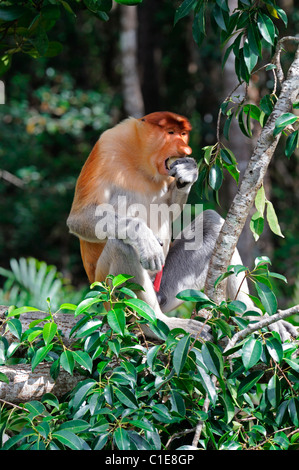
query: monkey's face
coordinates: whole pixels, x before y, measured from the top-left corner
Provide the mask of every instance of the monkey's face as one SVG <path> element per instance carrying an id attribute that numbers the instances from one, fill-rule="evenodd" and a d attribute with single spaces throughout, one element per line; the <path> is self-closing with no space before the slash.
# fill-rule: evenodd
<path id="1" fill-rule="evenodd" d="M 149 126 L 149 140 L 150 144 L 148 149 L 150 153 L 148 153 L 151 166 L 157 173 L 164 176 L 168 176 L 170 166 L 176 159 L 191 155 L 192 151 L 191 147 L 188 145 L 189 139 L 189 133 L 191 129 L 191 125 L 187 119 L 179 115 L 168 112 L 157 112 L 146 116 L 140 120 L 145 121 Z"/>
<path id="2" fill-rule="evenodd" d="M 174 161 L 187 155 L 191 155 L 192 151 L 191 147 L 188 145 L 189 137 L 189 132 L 185 131 L 180 131 L 182 130 L 177 128 L 173 128 L 164 132 L 164 144 L 161 150 L 160 154 L 157 159 L 157 166 L 158 172 L 162 175 L 167 175 L 171 165 Z"/>

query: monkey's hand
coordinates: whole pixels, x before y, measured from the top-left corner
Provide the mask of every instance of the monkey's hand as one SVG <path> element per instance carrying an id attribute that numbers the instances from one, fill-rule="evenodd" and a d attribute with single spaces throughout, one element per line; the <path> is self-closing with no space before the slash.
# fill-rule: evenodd
<path id="1" fill-rule="evenodd" d="M 178 159 L 171 164 L 169 172 L 169 175 L 175 177 L 178 189 L 189 187 L 197 180 L 198 176 L 198 169 L 196 161 L 192 158 L 188 157 L 184 157 Z"/>
<path id="2" fill-rule="evenodd" d="M 146 224 L 139 221 L 134 228 L 134 237 L 130 237 L 124 242 L 133 246 L 137 252 L 141 264 L 144 269 L 156 272 L 160 271 L 165 263 L 165 258 L 163 249 L 160 241 L 156 237 L 153 232 Z"/>

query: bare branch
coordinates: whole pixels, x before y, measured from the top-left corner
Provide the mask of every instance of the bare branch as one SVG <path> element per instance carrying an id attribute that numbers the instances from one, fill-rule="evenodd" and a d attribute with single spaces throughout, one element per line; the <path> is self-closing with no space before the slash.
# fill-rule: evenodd
<path id="1" fill-rule="evenodd" d="M 235 346 L 237 342 L 243 339 L 247 336 L 261 329 L 279 321 L 287 318 L 295 314 L 299 313 L 299 305 L 297 305 L 285 310 L 279 310 L 276 314 L 269 316 L 265 316 L 259 321 L 255 323 L 251 323 L 248 327 L 240 331 L 233 336 L 227 345 L 224 351 L 225 352 Z"/>
<path id="2" fill-rule="evenodd" d="M 33 372 L 30 364 L 21 364 L 6 366 L 1 366 L 0 371 L 9 378 L 9 383 L 0 382 L 0 397 L 1 401 L 13 403 L 21 403 L 33 400 L 38 400 L 46 393 L 52 393 L 59 397 L 63 396 L 67 392 L 73 389 L 77 384 L 77 383 L 85 378 L 84 376 L 77 373 L 71 375 L 64 370 L 61 370 L 56 380 L 51 377 L 50 372 L 51 363 L 44 363 L 38 365 Z"/>
<path id="3" fill-rule="evenodd" d="M 18 178 L 18 177 L 11 173 L 6 170 L 1 170 L 0 168 L 0 178 L 4 179 L 5 180 L 11 184 L 20 188 L 23 188 L 25 185 L 22 179 Z"/>
<path id="4" fill-rule="evenodd" d="M 294 61 L 289 69 L 287 77 L 283 83 L 280 95 L 274 109 L 261 133 L 252 156 L 250 160 L 238 191 L 229 210 L 215 246 L 215 249 L 211 260 L 206 282 L 205 290 L 208 296 L 218 304 L 225 299 L 226 286 L 226 282 L 220 283 L 215 290 L 214 286 L 217 278 L 225 271 L 230 262 L 238 240 L 255 199 L 257 192 L 261 186 L 269 164 L 279 141 L 280 135 L 273 137 L 273 133 L 275 126 L 275 122 L 277 118 L 291 109 L 291 105 L 297 98 L 299 91 L 299 48 L 298 46 Z"/>
<path id="5" fill-rule="evenodd" d="M 277 71 L 277 76 L 281 84 L 282 84 L 285 78 L 284 75 L 281 65 L 281 63 L 280 58 L 282 49 L 285 42 L 299 42 L 299 38 L 291 36 L 287 36 L 280 39 L 277 44 L 276 51 L 272 59 L 272 64 L 276 65 Z"/>

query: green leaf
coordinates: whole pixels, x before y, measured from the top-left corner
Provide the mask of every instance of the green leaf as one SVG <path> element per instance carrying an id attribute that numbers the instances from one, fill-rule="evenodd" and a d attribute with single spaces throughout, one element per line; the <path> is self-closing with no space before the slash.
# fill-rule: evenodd
<path id="1" fill-rule="evenodd" d="M 91 374 L 93 365 L 92 359 L 90 357 L 87 352 L 83 351 L 72 351 L 72 354 L 75 361 L 90 372 Z"/>
<path id="2" fill-rule="evenodd" d="M 174 390 L 171 390 L 171 395 L 170 399 L 172 404 L 172 411 L 174 411 L 178 413 L 182 416 L 185 416 L 186 414 L 186 408 L 184 400 L 181 394 L 178 392 Z"/>
<path id="3" fill-rule="evenodd" d="M 260 189 L 258 191 L 255 198 L 255 204 L 257 211 L 261 214 L 263 214 L 265 209 L 266 200 L 264 186 L 262 185 Z"/>
<path id="4" fill-rule="evenodd" d="M 122 309 L 116 308 L 114 310 L 110 310 L 107 314 L 107 319 L 108 323 L 113 330 L 114 331 L 119 334 L 124 335 L 125 329 L 126 324 L 125 313 Z"/>
<path id="5" fill-rule="evenodd" d="M 293 132 L 287 137 L 286 143 L 285 154 L 289 159 L 291 157 L 298 145 L 299 135 L 299 130 L 297 130 Z"/>
<path id="6" fill-rule="evenodd" d="M 181 19 L 189 14 L 197 2 L 197 0 L 184 0 L 183 2 L 175 12 L 174 25 Z"/>
<path id="7" fill-rule="evenodd" d="M 202 292 L 198 290 L 194 289 L 187 289 L 178 293 L 176 297 L 181 300 L 188 301 L 190 301 L 200 303 L 210 303 L 214 305 L 214 303 Z"/>
<path id="8" fill-rule="evenodd" d="M 223 10 L 218 4 L 216 4 L 213 9 L 212 12 L 214 18 L 220 29 L 226 31 L 227 29 L 227 25 L 229 20 L 229 16 L 227 11 Z"/>
<path id="9" fill-rule="evenodd" d="M 256 364 L 259 360 L 261 356 L 262 352 L 262 343 L 258 340 L 252 337 L 250 337 L 245 343 L 242 348 L 242 361 L 246 370 L 248 370 Z"/>
<path id="10" fill-rule="evenodd" d="M 280 381 L 277 375 L 275 373 L 270 379 L 268 383 L 267 392 L 267 396 L 270 403 L 274 408 L 277 408 L 280 402 L 281 396 L 281 388 Z"/>
<path id="11" fill-rule="evenodd" d="M 288 407 L 288 411 L 291 419 L 294 425 L 297 427 L 299 426 L 299 402 L 298 398 L 293 397 L 289 402 Z"/>
<path id="12" fill-rule="evenodd" d="M 0 7 L 0 20 L 7 21 L 13 21 L 19 19 L 22 15 L 28 11 L 27 9 L 21 6 L 4 6 Z"/>
<path id="13" fill-rule="evenodd" d="M 269 277 L 273 277 L 281 280 L 286 283 L 288 282 L 285 276 L 281 275 L 282 274 L 272 272 L 268 272 Z"/>
<path id="14" fill-rule="evenodd" d="M 128 432 L 124 429 L 120 427 L 118 427 L 115 432 L 114 431 L 113 437 L 115 444 L 119 450 L 130 450 L 130 441 Z"/>
<path id="15" fill-rule="evenodd" d="M 91 379 L 87 379 L 82 381 L 81 381 L 75 388 L 72 393 L 73 396 L 70 402 L 70 408 L 78 409 L 79 408 L 89 392 L 93 387 L 97 386 L 97 382 L 95 380 Z"/>
<path id="16" fill-rule="evenodd" d="M 106 444 L 110 436 L 110 435 L 109 431 L 98 436 L 95 440 L 92 447 L 93 450 L 102 450 Z"/>
<path id="17" fill-rule="evenodd" d="M 258 240 L 260 236 L 263 232 L 264 226 L 264 218 L 262 214 L 258 211 L 257 211 L 252 215 L 249 226 L 255 240 L 256 241 Z"/>
<path id="18" fill-rule="evenodd" d="M 52 322 L 53 323 L 47 323 L 44 325 L 43 332 L 43 338 L 46 345 L 47 346 L 52 340 L 55 336 L 57 331 L 57 326 L 56 324 Z"/>
<path id="19" fill-rule="evenodd" d="M 263 265 L 267 264 L 271 264 L 271 259 L 270 261 L 269 257 L 265 256 L 260 256 L 255 258 L 255 268 L 256 268 Z"/>
<path id="20" fill-rule="evenodd" d="M 212 343 L 207 341 L 203 346 L 202 349 L 202 357 L 205 364 L 208 370 L 219 378 L 221 378 L 223 374 L 224 366 L 223 359 L 221 353 L 217 347 L 217 346 Z"/>
<path id="21" fill-rule="evenodd" d="M 292 369 L 298 373 L 299 373 L 299 367 L 298 358 L 296 363 L 295 360 L 288 359 L 286 358 L 285 360 L 287 363 L 291 368 Z"/>
<path id="22" fill-rule="evenodd" d="M 84 450 L 81 439 L 79 439 L 77 435 L 72 432 L 67 430 L 60 430 L 53 432 L 52 437 L 60 442 L 67 447 L 73 450 Z"/>
<path id="23" fill-rule="evenodd" d="M 279 340 L 278 339 L 273 337 L 274 338 L 267 338 L 266 341 L 266 347 L 270 355 L 275 361 L 279 363 L 282 361 L 283 357 L 283 349 L 281 344 Z"/>
<path id="24" fill-rule="evenodd" d="M 138 408 L 138 404 L 135 395 L 128 389 L 124 387 L 120 387 L 116 388 L 115 386 L 114 391 L 114 392 L 117 397 L 121 403 L 130 408 L 134 409 Z"/>
<path id="25" fill-rule="evenodd" d="M 221 168 L 218 164 L 214 164 L 210 169 L 209 174 L 209 184 L 211 188 L 215 191 L 218 191 L 220 188 L 222 184 L 223 180 L 223 173 Z"/>
<path id="26" fill-rule="evenodd" d="M 297 116 L 292 113 L 285 113 L 280 116 L 280 117 L 276 119 L 275 123 L 275 127 L 273 132 L 273 136 L 275 137 L 279 134 L 288 126 L 293 124 L 299 119 L 298 116 Z"/>
<path id="27" fill-rule="evenodd" d="M 0 372 L 0 382 L 3 382 L 9 384 L 9 379 L 4 373 Z"/>
<path id="28" fill-rule="evenodd" d="M 266 14 L 262 13 L 258 13 L 258 17 L 257 22 L 260 33 L 265 40 L 265 41 L 269 43 L 273 46 L 274 45 L 276 33 L 275 32 L 275 27 L 271 19 Z"/>
<path id="29" fill-rule="evenodd" d="M 36 28 L 34 36 L 30 38 L 30 42 L 33 44 L 37 51 L 39 55 L 40 56 L 44 56 L 44 55 L 47 51 L 49 43 L 48 37 L 46 31 L 43 26 L 40 25 Z"/>
<path id="30" fill-rule="evenodd" d="M 226 393 L 222 396 L 221 394 L 219 397 L 220 402 L 221 402 L 224 409 L 225 415 L 225 421 L 227 424 L 231 422 L 235 415 L 235 407 L 233 402 L 229 395 Z"/>
<path id="31" fill-rule="evenodd" d="M 205 4 L 206 3 L 202 2 L 202 6 L 196 14 L 195 14 L 192 26 L 192 32 L 193 38 L 199 48 L 202 43 L 205 37 Z"/>
<path id="32" fill-rule="evenodd" d="M 218 318 L 214 320 L 215 324 L 222 332 L 222 333 L 230 338 L 232 337 L 232 332 L 230 327 L 227 322 L 220 318 Z"/>
<path id="33" fill-rule="evenodd" d="M 255 371 L 246 376 L 240 383 L 237 391 L 237 395 L 238 397 L 250 391 L 261 378 L 264 374 L 264 371 Z"/>
<path id="34" fill-rule="evenodd" d="M 39 348 L 36 352 L 32 360 L 32 372 L 33 372 L 37 365 L 45 359 L 47 355 L 51 350 L 53 348 L 53 344 L 50 344 L 50 345 Z"/>
<path id="35" fill-rule="evenodd" d="M 148 365 L 152 369 L 154 368 L 157 355 L 161 348 L 161 345 L 158 345 L 151 347 L 148 351 L 146 356 Z"/>
<path id="36" fill-rule="evenodd" d="M 276 433 L 273 439 L 273 442 L 279 445 L 279 448 L 282 450 L 286 450 L 289 448 L 290 444 L 290 442 L 287 436 L 284 432 L 281 431 Z"/>
<path id="37" fill-rule="evenodd" d="M 234 300 L 234 301 L 229 302 L 227 306 L 229 310 L 230 310 L 239 314 L 242 314 L 246 312 L 247 308 L 246 304 L 243 302 L 238 300 Z"/>
<path id="38" fill-rule="evenodd" d="M 184 367 L 188 354 L 188 352 L 190 344 L 190 336 L 189 334 L 180 339 L 174 351 L 173 356 L 173 362 L 174 368 L 178 376 L 179 376 Z"/>
<path id="39" fill-rule="evenodd" d="M 77 305 L 69 303 L 64 303 L 60 305 L 59 310 L 68 310 L 75 311 L 77 307 Z"/>
<path id="40" fill-rule="evenodd" d="M 274 315 L 277 311 L 277 300 L 275 295 L 271 289 L 267 286 L 264 284 L 260 283 L 256 283 L 256 287 L 258 294 L 259 297 L 266 311 L 269 315 Z"/>
<path id="41" fill-rule="evenodd" d="M 266 115 L 270 115 L 272 113 L 274 106 L 275 102 L 275 98 L 273 96 L 269 95 L 266 95 L 261 99 L 260 103 L 260 107 L 262 110 Z"/>
<path id="42" fill-rule="evenodd" d="M 120 274 L 113 278 L 112 283 L 113 287 L 117 287 L 122 284 L 126 282 L 128 279 L 132 279 L 134 276 L 124 274 Z"/>
<path id="43" fill-rule="evenodd" d="M 126 299 L 122 301 L 125 304 L 129 307 L 135 311 L 143 318 L 144 318 L 150 322 L 156 324 L 157 322 L 156 316 L 154 310 L 145 302 L 140 299 Z"/>
<path id="44" fill-rule="evenodd" d="M 46 410 L 45 406 L 41 403 L 37 401 L 33 400 L 33 401 L 26 403 L 25 407 L 30 413 L 30 418 L 32 419 L 38 416 L 43 414 Z"/>
<path id="45" fill-rule="evenodd" d="M 238 115 L 238 121 L 240 129 L 245 136 L 249 138 L 253 137 L 252 136 L 251 126 L 250 121 L 250 113 L 247 113 L 247 116 L 242 107 Z"/>
<path id="46" fill-rule="evenodd" d="M 278 425 L 279 426 L 280 426 L 285 423 L 288 417 L 288 401 L 284 401 L 278 406 L 277 410 L 275 420 Z"/>
<path id="47" fill-rule="evenodd" d="M 217 392 L 214 384 L 211 378 L 206 372 L 203 368 L 198 365 L 197 366 L 198 374 L 200 381 L 201 384 L 206 391 L 213 405 L 215 406 L 217 398 Z"/>
<path id="48" fill-rule="evenodd" d="M 259 33 L 255 22 L 251 22 L 248 27 L 247 30 L 248 41 L 250 45 L 250 47 L 254 54 L 260 56 L 258 57 L 262 57 L 262 48 Z"/>
<path id="49" fill-rule="evenodd" d="M 7 321 L 7 325 L 12 334 L 15 336 L 21 341 L 22 331 L 22 324 L 20 320 L 16 318 L 12 318 L 12 319 Z"/>
<path id="50" fill-rule="evenodd" d="M 236 159 L 233 153 L 230 149 L 224 147 L 224 148 L 221 149 L 220 154 L 223 161 L 229 165 L 235 165 L 236 163 Z"/>
<path id="51" fill-rule="evenodd" d="M 266 215 L 269 226 L 272 232 L 281 237 L 284 238 L 284 236 L 281 231 L 276 213 L 272 203 L 271 202 L 267 200 L 266 203 Z"/>
<path id="52" fill-rule="evenodd" d="M 214 287 L 217 287 L 218 284 L 228 277 L 234 274 L 234 272 L 232 271 L 228 271 L 230 272 L 226 272 L 221 275 L 217 278 L 215 282 Z"/>
<path id="53" fill-rule="evenodd" d="M 60 359 L 60 364 L 66 371 L 72 375 L 75 363 L 73 352 L 68 350 L 66 350 L 61 354 Z"/>
<path id="54" fill-rule="evenodd" d="M 25 313 L 36 311 L 41 311 L 37 308 L 26 306 L 18 308 L 12 310 L 12 311 L 8 313 L 7 318 L 8 318 L 19 315 Z"/>
<path id="55" fill-rule="evenodd" d="M 226 139 L 229 140 L 229 132 L 232 121 L 232 119 L 234 115 L 232 112 L 227 118 L 224 125 L 223 130 L 223 134 Z"/>
<path id="56" fill-rule="evenodd" d="M 248 71 L 249 73 L 250 74 L 256 65 L 258 61 L 258 56 L 251 48 L 251 46 L 249 42 L 247 41 L 245 41 L 243 49 L 244 60 Z"/>
<path id="57" fill-rule="evenodd" d="M 100 299 L 96 298 L 86 298 L 88 299 L 84 299 L 76 308 L 74 316 L 76 317 L 81 314 L 88 310 L 91 306 L 95 304 L 100 302 Z"/>
<path id="58" fill-rule="evenodd" d="M 60 430 L 66 430 L 70 431 L 74 433 L 78 433 L 86 431 L 90 426 L 90 425 L 87 421 L 80 419 L 72 419 L 72 420 L 62 423 L 59 429 Z"/>
<path id="59" fill-rule="evenodd" d="M 102 325 L 103 322 L 100 320 L 91 320 L 87 322 L 81 327 L 80 327 L 76 333 L 76 337 L 79 337 L 88 336 L 93 332 L 97 330 L 99 330 Z"/>

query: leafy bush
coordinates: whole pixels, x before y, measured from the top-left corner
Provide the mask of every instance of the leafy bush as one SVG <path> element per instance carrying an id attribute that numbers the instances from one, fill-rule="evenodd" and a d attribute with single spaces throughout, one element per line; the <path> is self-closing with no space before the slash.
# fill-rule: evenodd
<path id="1" fill-rule="evenodd" d="M 47 394 L 39 401 L 32 401 L 10 409 L 2 408 L 0 426 L 3 449 L 110 449 L 131 450 L 192 449 L 192 438 L 199 422 L 203 427 L 198 447 L 205 449 L 294 449 L 299 447 L 299 400 L 298 396 L 299 362 L 294 356 L 296 344 L 290 342 L 282 343 L 277 333 L 262 329 L 248 336 L 231 350 L 224 352 L 224 346 L 236 331 L 243 330 L 249 323 L 243 302 L 231 301 L 216 307 L 201 291 L 187 291 L 180 294 L 181 298 L 191 299 L 209 310 L 208 319 L 198 318 L 210 325 L 214 340 L 205 342 L 199 338 L 193 338 L 181 329 L 169 331 L 167 326 L 156 318 L 151 308 L 137 297 L 134 291 L 141 287 L 132 283 L 130 276 L 120 275 L 115 277 L 109 276 L 106 283 L 94 283 L 83 301 L 78 304 L 62 304 L 59 310 L 72 310 L 77 321 L 70 334 L 73 339 L 72 347 L 66 347 L 55 322 L 55 313 L 47 312 L 46 323 L 41 326 L 42 320 L 33 322 L 27 331 L 22 331 L 21 316 L 23 312 L 30 311 L 31 307 L 9 308 L 5 325 L 16 338 L 13 346 L 9 346 L 4 334 L 0 340 L 1 364 L 30 363 L 33 370 L 42 360 L 51 366 L 51 375 L 56 379 L 62 368 L 70 374 L 81 372 L 83 380 L 60 401 L 52 394 Z M 155 341 L 145 338 L 141 327 L 145 322 L 157 337 Z M 15 357 L 15 352 L 21 345 L 24 352 L 23 357 Z M 265 268 L 258 281 L 269 276 Z M 0 378 L 7 383 L 8 379 L 3 373 Z"/>
<path id="2" fill-rule="evenodd" d="M 57 267 L 48 265 L 43 261 L 39 261 L 33 258 L 20 258 L 19 260 L 13 259 L 10 260 L 11 271 L 0 267 L 0 276 L 7 279 L 2 289 L 0 289 L 0 305 L 14 305 L 18 306 L 29 305 L 43 310 L 47 308 L 48 304 L 47 298 L 51 298 L 51 309 L 57 309 L 62 300 L 66 301 L 68 297 L 72 298 L 73 302 L 82 298 L 83 293 L 79 291 L 75 295 L 74 290 L 67 280 L 63 278 L 61 273 L 57 272 Z"/>

